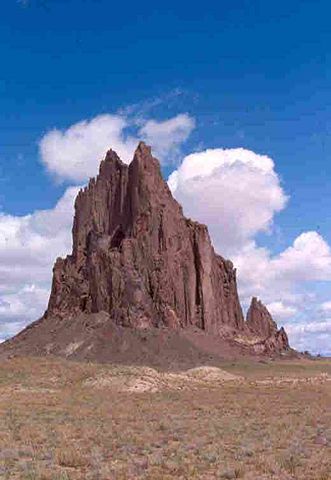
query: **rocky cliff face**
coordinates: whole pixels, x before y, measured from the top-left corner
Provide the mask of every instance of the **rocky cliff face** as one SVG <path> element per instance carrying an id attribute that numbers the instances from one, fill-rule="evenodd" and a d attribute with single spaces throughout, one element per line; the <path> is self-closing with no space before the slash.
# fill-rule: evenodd
<path id="1" fill-rule="evenodd" d="M 289 344 L 287 335 L 284 329 L 282 328 L 278 330 L 277 326 L 265 305 L 255 297 L 253 297 L 247 313 L 247 320 L 246 324 L 250 331 L 256 336 L 260 338 L 260 342 L 257 343 L 256 349 L 259 350 L 269 352 L 281 352 L 289 349 Z"/>
<path id="2" fill-rule="evenodd" d="M 263 338 L 267 338 L 277 332 L 277 325 L 273 320 L 271 315 L 263 303 L 255 297 L 253 297 L 249 308 L 247 312 L 247 325 L 254 334 Z"/>
<path id="3" fill-rule="evenodd" d="M 102 361 L 116 361 L 128 358 L 143 362 L 155 350 L 154 359 L 160 360 L 166 350 L 166 365 L 173 354 L 177 360 L 179 349 L 183 359 L 194 353 L 197 363 L 203 350 L 205 357 L 218 350 L 245 353 L 273 353 L 288 349 L 288 339 L 283 329 L 279 331 L 266 308 L 254 297 L 245 323 L 237 294 L 236 273 L 231 262 L 216 254 L 211 243 L 207 227 L 184 217 L 181 206 L 176 202 L 161 175 L 159 163 L 152 155 L 150 147 L 140 143 L 129 166 L 123 163 L 112 149 L 101 163 L 99 173 L 78 195 L 75 204 L 72 254 L 63 259 L 57 259 L 53 271 L 52 289 L 47 310 L 43 317 L 2 346 L 0 350 L 25 354 L 52 354 Z M 141 331 L 150 332 L 141 336 Z M 140 357 L 143 351 L 147 356 Z"/>
<path id="4" fill-rule="evenodd" d="M 83 312 L 87 313 L 108 312 L 117 324 L 139 328 L 153 326 L 184 327 L 194 325 L 206 331 L 224 335 L 244 328 L 244 321 L 237 293 L 235 270 L 230 262 L 215 254 L 206 226 L 185 218 L 180 205 L 175 201 L 161 175 L 158 161 L 152 156 L 150 148 L 140 142 L 130 166 L 121 162 L 115 152 L 109 151 L 101 164 L 99 174 L 76 198 L 73 232 L 73 253 L 65 259 L 58 259 L 55 265 L 53 282 L 47 315 L 68 318 Z"/>

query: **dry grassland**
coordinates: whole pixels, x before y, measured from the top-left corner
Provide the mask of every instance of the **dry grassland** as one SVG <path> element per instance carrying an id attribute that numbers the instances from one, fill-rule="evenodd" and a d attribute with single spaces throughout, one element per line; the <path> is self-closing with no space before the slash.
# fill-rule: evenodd
<path id="1" fill-rule="evenodd" d="M 222 368 L 204 367 L 184 372 L 164 373 L 148 368 L 87 364 L 51 359 L 14 359 L 0 363 L 0 479 L 50 480 L 194 479 L 303 480 L 331 480 L 331 362 L 322 360 L 306 361 L 255 363 L 223 363 Z"/>

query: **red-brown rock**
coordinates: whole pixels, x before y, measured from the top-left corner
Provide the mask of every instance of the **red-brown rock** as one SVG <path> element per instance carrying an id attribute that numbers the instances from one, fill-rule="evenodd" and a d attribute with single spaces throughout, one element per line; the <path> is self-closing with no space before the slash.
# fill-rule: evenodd
<path id="1" fill-rule="evenodd" d="M 267 338 L 277 332 L 277 326 L 268 310 L 264 304 L 259 300 L 255 297 L 253 297 L 249 308 L 247 314 L 247 325 L 254 334 L 263 338 Z"/>
<path id="2" fill-rule="evenodd" d="M 138 328 L 163 325 L 174 328 L 194 325 L 206 331 L 224 335 L 244 328 L 244 321 L 237 293 L 236 276 L 232 263 L 215 254 L 206 226 L 185 218 L 181 207 L 172 196 L 161 175 L 159 163 L 151 154 L 150 148 L 140 142 L 130 166 L 121 162 L 116 153 L 110 150 L 101 165 L 98 177 L 91 180 L 87 188 L 80 192 L 76 200 L 73 233 L 73 253 L 65 259 L 58 259 L 55 265 L 53 282 L 47 315 L 68 318 L 81 312 L 94 313 L 101 311 L 108 312 L 115 323 Z"/>
<path id="3" fill-rule="evenodd" d="M 279 330 L 266 308 L 254 298 L 245 323 L 238 297 L 236 281 L 236 271 L 231 263 L 215 253 L 206 226 L 185 218 L 181 207 L 173 197 L 161 174 L 159 162 L 152 156 L 150 147 L 140 143 L 129 166 L 123 163 L 112 149 L 101 163 L 98 176 L 79 192 L 75 204 L 72 254 L 63 259 L 57 258 L 53 271 L 53 281 L 48 307 L 44 316 L 15 337 L 1 346 L 0 351 L 12 354 L 57 354 L 73 358 L 106 361 L 128 360 L 137 362 L 150 357 L 167 364 L 186 355 L 198 362 L 220 348 L 223 353 L 231 348 L 233 352 L 274 353 L 288 349 L 288 341 L 284 329 Z M 148 331 L 148 343 L 143 347 L 144 337 L 139 332 Z M 254 349 L 251 341 L 244 345 L 242 339 L 256 339 Z M 165 348 L 164 328 L 168 339 Z M 147 356 L 141 356 L 141 347 Z"/>
<path id="4" fill-rule="evenodd" d="M 247 320 L 246 325 L 253 334 L 261 339 L 258 344 L 261 351 L 270 353 L 273 352 L 281 352 L 289 349 L 289 344 L 287 335 L 284 329 L 282 328 L 278 331 L 277 325 L 274 321 L 269 311 L 263 303 L 255 297 L 253 297 L 247 315 Z"/>

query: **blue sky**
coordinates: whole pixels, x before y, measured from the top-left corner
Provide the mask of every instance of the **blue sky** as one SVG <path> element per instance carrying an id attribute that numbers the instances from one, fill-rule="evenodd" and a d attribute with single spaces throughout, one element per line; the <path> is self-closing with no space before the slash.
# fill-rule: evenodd
<path id="1" fill-rule="evenodd" d="M 160 122 L 185 114 L 195 123 L 167 153 L 173 159 L 170 163 L 163 160 L 163 170 L 166 177 L 180 165 L 185 155 L 210 149 L 242 147 L 273 159 L 280 188 L 289 198 L 286 207 L 274 208 L 269 229 L 257 228 L 248 240 L 254 240 L 257 246 L 267 248 L 271 257 L 286 251 L 300 234 L 313 231 L 331 245 L 330 184 L 331 165 L 330 160 L 331 67 L 329 22 L 331 7 L 328 1 L 261 2 L 257 1 L 206 2 L 194 5 L 190 2 L 118 2 L 83 0 L 4 0 L 0 20 L 0 210 L 7 220 L 31 214 L 37 210 L 53 209 L 68 187 L 82 180 L 51 174 L 40 150 L 40 140 L 54 128 L 64 131 L 81 120 L 90 120 L 102 114 L 122 114 L 129 120 L 122 135 L 142 136 L 142 125 L 149 120 Z M 293 335 L 302 336 L 301 345 L 312 346 L 311 333 L 315 333 L 313 349 L 318 350 L 319 334 L 323 351 L 327 351 L 330 338 L 328 308 L 320 307 L 331 300 L 329 273 L 323 270 L 299 289 L 306 303 L 309 295 L 315 295 L 305 315 L 291 318 L 283 316 L 282 320 L 299 326 Z M 7 325 L 9 317 L 5 311 L 16 288 L 34 290 L 31 278 L 26 284 L 0 286 L 0 321 Z M 299 328 L 306 323 L 325 324 L 325 331 L 303 332 Z M 20 325 L 21 319 L 12 312 L 10 329 L 3 329 L 5 337 Z M 269 294 L 267 301 L 272 304 L 280 301 Z M 1 317 L 1 290 L 3 295 L 3 317 Z M 238 251 L 231 252 L 233 257 L 243 253 Z"/>

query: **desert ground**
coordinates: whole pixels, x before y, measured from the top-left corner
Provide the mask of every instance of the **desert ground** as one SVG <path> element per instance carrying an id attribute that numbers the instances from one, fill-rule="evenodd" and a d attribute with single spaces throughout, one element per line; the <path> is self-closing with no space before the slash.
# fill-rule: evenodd
<path id="1" fill-rule="evenodd" d="M 182 372 L 159 372 L 153 368 L 93 364 L 46 358 L 14 358 L 0 363 L 0 479 L 55 480 L 193 479 L 320 480 L 331 480 L 331 360 L 288 360 L 245 362 L 225 362 L 217 367 L 201 367 Z"/>

